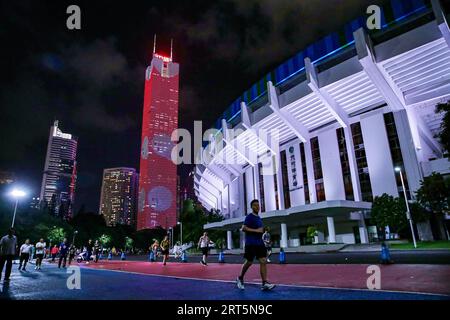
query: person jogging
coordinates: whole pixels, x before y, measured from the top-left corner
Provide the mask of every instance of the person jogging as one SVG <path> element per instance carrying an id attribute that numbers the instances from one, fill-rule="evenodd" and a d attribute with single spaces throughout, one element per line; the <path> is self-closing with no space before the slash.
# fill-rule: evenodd
<path id="1" fill-rule="evenodd" d="M 269 264 L 271 262 L 269 258 L 272 253 L 272 245 L 271 236 L 269 232 L 270 228 L 266 227 L 264 229 L 264 234 L 262 235 L 262 239 L 266 248 L 267 254 L 266 259 Z"/>
<path id="2" fill-rule="evenodd" d="M 162 255 L 163 255 L 163 264 L 165 267 L 166 263 L 166 262 L 169 257 L 169 251 L 170 245 L 169 236 L 168 238 L 167 234 L 161 242 L 160 246 Z"/>
<path id="3" fill-rule="evenodd" d="M 266 254 L 267 256 L 266 248 L 262 239 L 263 229 L 263 225 L 261 217 L 258 215 L 260 210 L 259 201 L 255 199 L 250 202 L 252 213 L 246 216 L 241 230 L 245 233 L 245 251 L 244 255 L 245 261 L 242 267 L 240 274 L 236 280 L 237 286 L 239 289 L 244 290 L 244 278 L 245 274 L 252 264 L 255 257 L 259 260 L 260 268 L 260 272 L 262 283 L 261 290 L 271 290 L 276 286 L 267 281 L 267 265 Z"/>
<path id="4" fill-rule="evenodd" d="M 46 250 L 46 243 L 43 241 L 45 240 L 41 238 L 35 245 L 36 251 L 36 263 L 35 270 L 41 270 L 42 260 L 44 259 L 44 255 Z"/>
<path id="5" fill-rule="evenodd" d="M 20 258 L 18 271 L 19 270 L 26 271 L 26 266 L 28 261 L 30 257 L 31 248 L 30 241 L 29 239 L 26 239 L 25 243 L 20 247 L 19 254 Z"/>
<path id="6" fill-rule="evenodd" d="M 10 276 L 12 268 L 12 264 L 14 257 L 16 253 L 17 243 L 17 239 L 15 235 L 15 230 L 12 228 L 10 228 L 7 235 L 6 235 L 0 239 L 0 280 L 2 275 L 4 266 L 6 262 L 6 266 L 4 278 L 4 282 L 10 282 Z"/>
<path id="7" fill-rule="evenodd" d="M 202 259 L 200 262 L 202 265 L 207 266 L 207 258 L 209 251 L 210 245 L 213 244 L 213 243 L 208 236 L 208 234 L 209 233 L 205 232 L 204 233 L 200 238 L 198 244 L 198 248 L 200 248 L 202 252 Z"/>
<path id="8" fill-rule="evenodd" d="M 63 241 L 60 245 L 59 248 L 59 257 L 58 268 L 61 268 L 61 263 L 63 268 L 66 268 L 67 259 L 68 249 L 69 251 L 69 246 L 65 237 Z"/>

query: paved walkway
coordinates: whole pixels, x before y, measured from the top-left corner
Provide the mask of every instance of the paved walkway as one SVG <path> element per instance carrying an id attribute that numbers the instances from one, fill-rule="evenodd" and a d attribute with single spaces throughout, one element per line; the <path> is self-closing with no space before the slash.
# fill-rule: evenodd
<path id="1" fill-rule="evenodd" d="M 367 280 L 370 275 L 366 273 L 368 264 L 336 265 L 288 265 L 272 264 L 268 266 L 269 280 L 274 283 L 287 285 L 338 288 L 367 289 Z M 206 267 L 198 263 L 169 263 L 164 267 L 161 262 L 154 263 L 139 261 L 102 261 L 96 264 L 82 265 L 91 268 L 131 272 L 142 274 L 190 279 L 209 280 L 234 281 L 240 270 L 240 265 L 234 264 L 210 264 Z M 396 265 L 380 266 L 381 272 L 381 290 L 443 294 L 450 295 L 450 265 L 420 265 Z M 246 282 L 260 283 L 259 266 L 253 265 L 246 276 Z"/>
<path id="2" fill-rule="evenodd" d="M 0 299 L 46 300 L 50 299 L 61 300 L 137 300 L 160 300 L 164 299 L 175 300 L 297 300 L 431 300 L 450 300 L 450 296 L 367 290 L 326 288 L 280 285 L 270 292 L 262 292 L 258 286 L 247 283 L 244 291 L 238 290 L 233 281 L 185 279 L 173 276 L 174 270 L 182 270 L 192 269 L 193 274 L 198 273 L 203 269 L 202 275 L 207 275 L 211 278 L 212 273 L 225 270 L 224 266 L 212 265 L 205 269 L 201 265 L 173 264 L 164 267 L 160 265 L 145 266 L 146 269 L 161 269 L 161 275 L 156 275 L 128 272 L 122 269 L 138 268 L 138 263 L 127 263 L 118 263 L 98 264 L 93 267 L 80 267 L 81 288 L 72 290 L 67 289 L 67 280 L 70 275 L 63 269 L 59 269 L 53 265 L 44 265 L 42 271 L 34 271 L 20 272 L 14 268 L 10 284 L 0 283 Z M 256 280 L 253 271 L 248 280 Z M 108 270 L 107 267 L 112 267 L 123 270 Z"/>

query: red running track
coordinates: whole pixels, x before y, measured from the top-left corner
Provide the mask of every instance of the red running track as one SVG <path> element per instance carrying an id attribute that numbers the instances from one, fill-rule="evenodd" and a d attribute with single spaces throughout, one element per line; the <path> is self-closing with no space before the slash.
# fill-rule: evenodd
<path id="1" fill-rule="evenodd" d="M 276 284 L 305 286 L 363 289 L 367 289 L 367 278 L 371 275 L 366 272 L 368 265 L 364 264 L 351 264 L 347 265 L 341 264 L 313 264 L 309 265 L 291 264 L 282 265 L 278 264 L 268 264 L 268 280 Z M 138 261 L 99 261 L 101 262 L 80 265 L 91 268 L 117 270 L 151 275 L 208 280 L 234 281 L 240 271 L 240 265 L 234 264 L 222 264 L 214 263 L 204 266 L 198 263 L 190 263 L 170 262 L 164 267 L 161 262 L 154 263 Z M 395 264 L 393 265 L 380 265 L 381 273 L 381 290 L 445 294 L 450 294 L 450 265 Z M 248 271 L 245 278 L 246 283 L 260 283 L 259 270 L 259 265 L 255 264 Z"/>

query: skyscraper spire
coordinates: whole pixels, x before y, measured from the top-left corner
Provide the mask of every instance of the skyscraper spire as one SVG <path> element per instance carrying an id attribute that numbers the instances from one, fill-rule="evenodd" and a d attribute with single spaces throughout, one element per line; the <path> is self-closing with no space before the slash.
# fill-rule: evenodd
<path id="1" fill-rule="evenodd" d="M 156 52 L 156 32 L 154 35 L 154 39 L 153 54 L 157 53 Z"/>

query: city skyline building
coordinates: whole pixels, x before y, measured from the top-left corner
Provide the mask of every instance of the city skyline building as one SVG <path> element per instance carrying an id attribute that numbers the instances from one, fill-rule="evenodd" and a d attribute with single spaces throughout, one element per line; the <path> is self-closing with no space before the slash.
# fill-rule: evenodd
<path id="1" fill-rule="evenodd" d="M 138 174 L 134 168 L 119 167 L 104 169 L 103 173 L 100 202 L 99 214 L 103 215 L 107 226 L 116 226 L 117 224 L 128 225 L 135 227 L 136 219 L 138 178 Z"/>
<path id="2" fill-rule="evenodd" d="M 172 61 L 172 49 L 169 57 L 156 53 L 156 35 L 151 63 L 146 70 L 145 77 L 140 161 L 139 192 L 137 224 L 137 230 L 161 227 L 167 230 L 177 224 L 177 167 L 171 160 L 171 154 L 174 144 L 171 140 L 172 132 L 178 128 L 179 64 Z"/>
<path id="3" fill-rule="evenodd" d="M 42 208 L 48 208 L 51 214 L 60 217 L 66 221 L 73 217 L 73 208 L 75 196 L 76 178 L 77 178 L 76 167 L 76 161 L 78 141 L 77 137 L 67 133 L 63 133 L 59 127 L 59 121 L 55 120 L 53 126 L 51 126 L 41 187 L 41 191 L 39 197 Z"/>

